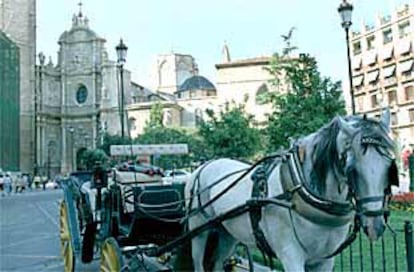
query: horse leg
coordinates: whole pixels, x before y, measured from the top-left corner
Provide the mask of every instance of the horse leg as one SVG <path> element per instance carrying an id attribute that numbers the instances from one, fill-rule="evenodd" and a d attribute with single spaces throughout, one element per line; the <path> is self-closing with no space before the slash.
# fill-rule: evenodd
<path id="1" fill-rule="evenodd" d="M 326 259 L 313 263 L 307 264 L 305 265 L 306 271 L 312 272 L 313 271 L 317 272 L 320 271 L 333 271 L 334 262 L 334 258 L 329 258 L 331 259 Z"/>
<path id="2" fill-rule="evenodd" d="M 203 232 L 192 239 L 192 249 L 191 247 L 192 252 L 192 256 L 194 268 L 194 271 L 200 272 L 204 271 L 203 263 L 205 251 L 207 243 L 208 237 L 208 232 Z"/>
<path id="3" fill-rule="evenodd" d="M 237 241 L 229 234 L 228 234 L 224 229 L 219 231 L 219 234 L 218 241 L 214 256 L 212 265 L 212 271 L 223 271 L 223 265 L 226 259 L 228 259 L 234 251 Z"/>

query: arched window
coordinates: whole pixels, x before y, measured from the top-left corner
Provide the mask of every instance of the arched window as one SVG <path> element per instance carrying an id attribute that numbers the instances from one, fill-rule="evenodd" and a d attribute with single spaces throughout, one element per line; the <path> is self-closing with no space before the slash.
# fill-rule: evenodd
<path id="1" fill-rule="evenodd" d="M 171 125 L 172 125 L 172 112 L 170 110 L 166 110 L 165 112 L 164 110 L 163 122 L 164 120 L 164 125 L 168 126 Z"/>
<path id="2" fill-rule="evenodd" d="M 262 84 L 259 88 L 256 93 L 256 104 L 261 105 L 268 103 L 268 92 L 269 94 L 268 88 L 266 84 Z"/>
<path id="3" fill-rule="evenodd" d="M 136 118 L 134 117 L 130 117 L 128 120 L 129 127 L 130 131 L 134 131 L 136 128 Z"/>
<path id="4" fill-rule="evenodd" d="M 196 108 L 198 109 L 195 109 L 195 124 L 198 125 L 202 122 L 203 118 L 203 114 L 201 109 L 200 108 Z"/>

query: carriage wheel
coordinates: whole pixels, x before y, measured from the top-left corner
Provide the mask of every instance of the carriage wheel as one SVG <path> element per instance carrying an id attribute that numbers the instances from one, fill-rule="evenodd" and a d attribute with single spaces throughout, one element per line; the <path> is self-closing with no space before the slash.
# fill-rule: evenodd
<path id="1" fill-rule="evenodd" d="M 64 265 L 64 271 L 67 272 L 74 272 L 75 260 L 72 246 L 70 230 L 69 228 L 68 211 L 65 201 L 62 201 L 60 207 L 60 234 L 61 254 L 63 259 Z"/>
<path id="2" fill-rule="evenodd" d="M 103 272 L 108 272 L 121 271 L 122 267 L 124 266 L 123 259 L 121 251 L 117 242 L 113 237 L 108 237 L 104 242 L 101 249 L 100 271 Z"/>

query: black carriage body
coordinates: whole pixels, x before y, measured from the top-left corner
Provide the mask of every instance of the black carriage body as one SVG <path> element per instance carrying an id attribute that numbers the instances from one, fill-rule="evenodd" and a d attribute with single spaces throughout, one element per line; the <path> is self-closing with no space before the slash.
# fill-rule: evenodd
<path id="1" fill-rule="evenodd" d="M 132 221 L 129 230 L 128 240 L 135 244 L 146 244 L 150 243 L 162 245 L 180 236 L 183 232 L 183 225 L 180 221 L 185 215 L 184 184 L 169 184 L 167 185 L 141 185 L 133 188 L 134 198 L 134 212 L 132 216 Z"/>

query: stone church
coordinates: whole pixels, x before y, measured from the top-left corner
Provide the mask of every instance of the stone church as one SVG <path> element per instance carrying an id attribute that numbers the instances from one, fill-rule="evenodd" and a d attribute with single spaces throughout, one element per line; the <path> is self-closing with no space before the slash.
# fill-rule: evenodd
<path id="1" fill-rule="evenodd" d="M 119 109 L 120 97 L 119 93 L 120 87 L 119 68 L 116 62 L 109 60 L 105 46 L 106 41 L 89 28 L 89 19 L 80 12 L 73 15 L 71 28 L 61 34 L 58 41 L 59 47 L 57 63 L 48 62 L 40 65 L 37 70 L 40 98 L 39 119 L 37 127 L 39 136 L 38 161 L 42 173 L 50 175 L 61 172 L 72 171 L 82 150 L 95 148 L 104 132 L 112 134 L 120 134 L 121 126 Z M 130 104 L 132 93 L 136 93 L 140 88 L 137 84 L 131 83 L 129 70 L 124 70 L 123 76 L 124 104 Z"/>

